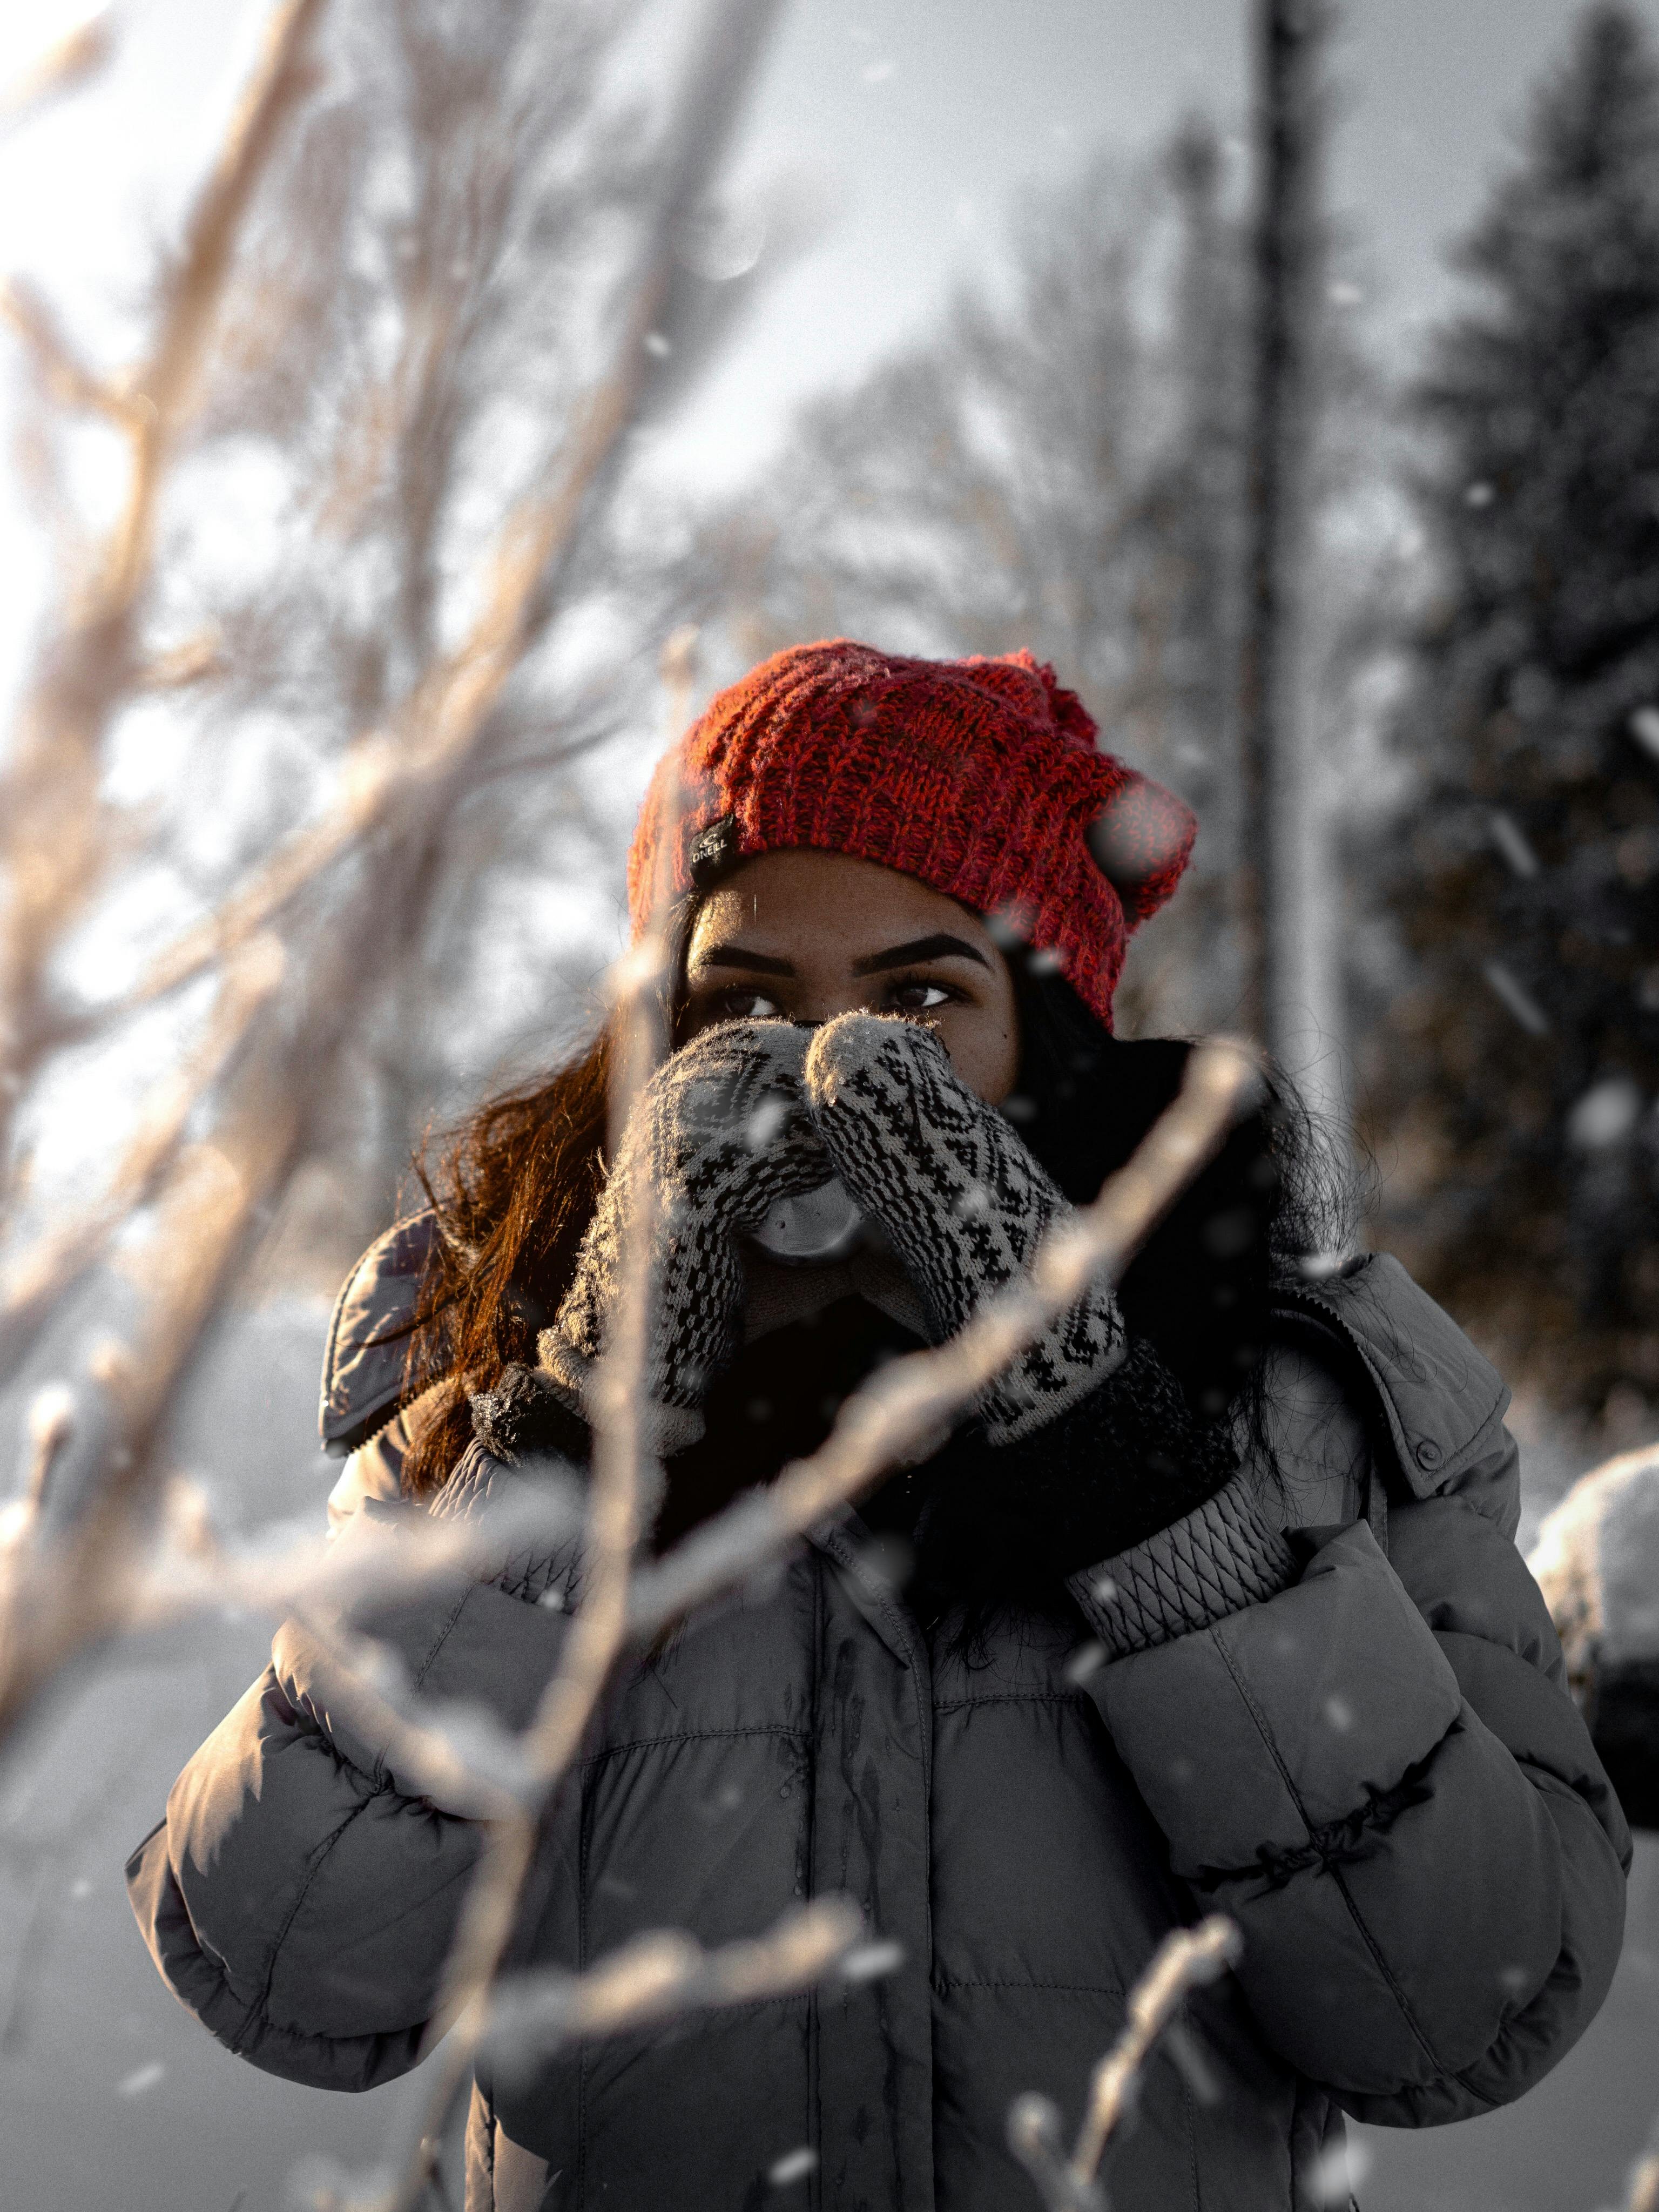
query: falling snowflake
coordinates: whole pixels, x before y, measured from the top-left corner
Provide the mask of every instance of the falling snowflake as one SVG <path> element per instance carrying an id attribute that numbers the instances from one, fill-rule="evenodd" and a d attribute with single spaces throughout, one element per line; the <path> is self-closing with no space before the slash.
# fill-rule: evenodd
<path id="1" fill-rule="evenodd" d="M 904 1962 L 903 1947 L 894 1940 L 872 1942 L 856 1947 L 846 1955 L 840 1968 L 842 1978 L 857 1984 L 884 1977 L 896 1971 Z"/>
<path id="2" fill-rule="evenodd" d="M 1540 1037 L 1549 1033 L 1550 1021 L 1528 991 L 1502 962 L 1492 960 L 1485 963 L 1482 970 L 1486 981 L 1513 1017 L 1529 1035 Z"/>
<path id="3" fill-rule="evenodd" d="M 1465 504 L 1474 509 L 1482 509 L 1491 505 L 1495 498 L 1495 489 L 1490 482 L 1480 481 L 1470 484 L 1463 494 Z"/>
<path id="4" fill-rule="evenodd" d="M 810 2146 L 803 2146 L 787 2154 L 775 2161 L 768 2172 L 767 2179 L 773 2187 L 783 2187 L 806 2178 L 814 2172 L 817 2165 L 817 2154 Z"/>
<path id="5" fill-rule="evenodd" d="M 1370 2163 L 1370 2155 L 1358 2142 L 1340 2142 L 1320 2152 L 1304 2168 L 1303 2177 L 1306 2191 L 1313 2203 L 1322 2208 L 1346 2207 L 1367 2176 Z"/>
<path id="6" fill-rule="evenodd" d="M 1334 1249 L 1306 1253 L 1297 1256 L 1295 1262 L 1296 1271 L 1306 1280 L 1312 1282 L 1328 1280 L 1341 1273 L 1349 1256 L 1346 1249 Z"/>
<path id="7" fill-rule="evenodd" d="M 1659 706 L 1650 704 L 1636 708 L 1629 717 L 1628 726 L 1632 736 L 1653 756 L 1659 758 Z"/>
<path id="8" fill-rule="evenodd" d="M 1578 1098 L 1566 1118 L 1566 1136 L 1575 1149 L 1584 1152 L 1598 1152 L 1621 1142 L 1633 1132 L 1641 1115 L 1644 1096 L 1635 1081 L 1627 1075 L 1615 1075 L 1595 1083 Z"/>
<path id="9" fill-rule="evenodd" d="M 744 1129 L 745 1140 L 751 1151 L 760 1152 L 770 1145 L 781 1130 L 788 1112 L 787 1102 L 779 1097 L 768 1097 L 760 1102 L 748 1118 Z"/>
<path id="10" fill-rule="evenodd" d="M 1529 842 L 1514 817 L 1504 810 L 1494 810 L 1490 817 L 1490 830 L 1493 844 L 1513 873 L 1521 879 L 1529 879 L 1539 873 L 1539 862 Z"/>
<path id="11" fill-rule="evenodd" d="M 1223 2092 L 1214 2071 L 1191 2031 L 1179 2020 L 1171 2022 L 1164 2033 L 1164 2048 L 1200 2105 L 1211 2108 L 1222 2101 Z"/>
<path id="12" fill-rule="evenodd" d="M 158 2085 L 166 2075 L 166 2066 L 159 2061 L 152 2061 L 138 2068 L 128 2075 L 117 2085 L 118 2094 L 125 2098 L 136 2098 Z"/>

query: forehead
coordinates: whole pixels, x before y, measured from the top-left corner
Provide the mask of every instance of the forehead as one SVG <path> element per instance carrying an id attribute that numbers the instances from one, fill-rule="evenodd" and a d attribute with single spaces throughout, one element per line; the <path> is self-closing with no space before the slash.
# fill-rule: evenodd
<path id="1" fill-rule="evenodd" d="M 702 902 L 693 926 L 688 950 L 694 959 L 701 948 L 720 943 L 738 943 L 752 951 L 864 951 L 945 930 L 981 947 L 992 942 L 981 919 L 957 901 L 915 878 L 873 862 L 839 854 L 800 849 L 765 854 L 745 861 Z"/>

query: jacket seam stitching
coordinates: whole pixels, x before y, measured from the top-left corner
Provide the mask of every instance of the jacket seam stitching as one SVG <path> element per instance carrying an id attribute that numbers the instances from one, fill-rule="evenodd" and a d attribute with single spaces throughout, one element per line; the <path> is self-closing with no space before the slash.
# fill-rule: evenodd
<path id="1" fill-rule="evenodd" d="M 1091 1705 L 1087 1692 L 1080 1688 L 1061 1691 L 1014 1691 L 990 1692 L 981 1697 L 935 1700 L 934 1711 L 939 1714 L 973 1709 L 977 1706 L 1018 1703 Z"/>
<path id="2" fill-rule="evenodd" d="M 1192 2212 L 1201 2212 L 1201 2196 L 1196 2120 L 1196 2100 L 1194 2085 L 1187 2068 L 1181 2068 L 1181 2083 L 1187 2126 Z M 1187 2008 L 1184 2004 L 1179 2008 L 1176 2024 L 1182 2034 L 1190 2034 Z"/>
<path id="3" fill-rule="evenodd" d="M 780 1736 L 810 1742 L 810 1729 L 778 1723 L 761 1723 L 718 1729 L 683 1730 L 604 1746 L 586 1756 L 580 1764 L 586 1769 L 617 1755 L 682 1743 L 732 1740 L 759 1736 Z"/>
<path id="4" fill-rule="evenodd" d="M 234 2054 L 241 2055 L 245 2036 L 256 2021 L 275 2027 L 268 2010 L 270 1990 L 280 1954 L 319 1873 L 345 1831 L 368 1809 L 369 1800 L 366 1799 L 353 1808 L 326 1838 L 311 1863 L 299 1893 L 276 1937 L 268 1957 L 258 1997 L 250 2005 L 231 2046 Z"/>
<path id="5" fill-rule="evenodd" d="M 1280 1778 L 1286 1793 L 1310 1838 L 1315 1829 L 1288 1767 L 1267 1723 L 1266 1717 L 1218 1631 L 1224 1623 L 1219 1620 L 1209 1626 L 1208 1632 Z"/>
<path id="6" fill-rule="evenodd" d="M 954 1989 L 1056 1989 L 1080 1997 L 1126 1997 L 1128 1994 L 1121 1982 L 1040 1982 L 1012 1978 L 1007 1980 L 957 1980 L 951 1975 L 937 1975 L 933 1985 L 939 1996 L 945 1996 Z"/>
<path id="7" fill-rule="evenodd" d="M 462 1611 L 478 1585 L 470 1585 L 462 1593 L 442 1625 L 417 1673 L 413 1676 L 410 1686 L 412 1692 L 419 1692 L 440 1653 L 452 1634 Z M 383 1749 L 378 1755 L 370 1779 L 377 1790 L 396 1786 L 386 1768 L 387 1751 Z M 399 1796 L 411 1794 L 398 1790 Z"/>
<path id="8" fill-rule="evenodd" d="M 1407 2026 L 1439 2077 L 1443 2078 L 1448 2071 L 1412 2008 L 1399 1980 L 1368 1927 L 1353 1897 L 1342 1868 L 1333 1865 L 1328 1870 L 1338 1888 L 1352 1919 L 1385 1984 L 1393 1995 Z"/>
<path id="9" fill-rule="evenodd" d="M 1329 1869 L 1352 1922 L 1374 1964 L 1394 1997 L 1408 2029 L 1438 2074 L 1443 2075 L 1445 2069 L 1415 2015 L 1394 1972 L 1382 1953 L 1358 1908 L 1341 1868 L 1333 1865 Z M 1316 1831 L 1286 1765 L 1224 1640 L 1212 1632 L 1213 1641 L 1257 1728 L 1311 1842 Z"/>
<path id="10" fill-rule="evenodd" d="M 1476 2098 L 1489 2111 L 1500 2109 L 1500 2100 L 1484 2090 L 1471 2078 L 1474 2069 L 1471 2066 L 1455 2074 L 1453 2077 L 1468 2094 Z"/>
<path id="11" fill-rule="evenodd" d="M 460 1614 L 476 1589 L 483 1585 L 472 1584 L 467 1587 L 459 1596 L 437 1634 L 419 1670 L 412 1679 L 411 1688 L 418 1692 L 424 1683 L 441 1651 L 453 1632 Z"/>

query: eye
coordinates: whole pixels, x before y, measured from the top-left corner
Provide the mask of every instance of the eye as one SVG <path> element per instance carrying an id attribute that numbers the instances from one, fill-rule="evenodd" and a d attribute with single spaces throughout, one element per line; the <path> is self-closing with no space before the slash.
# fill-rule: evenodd
<path id="1" fill-rule="evenodd" d="M 942 984 L 918 978 L 906 978 L 896 981 L 889 991 L 889 1002 L 895 1011 L 905 1013 L 915 1013 L 932 1011 L 957 999 L 961 994 Z"/>
<path id="2" fill-rule="evenodd" d="M 763 993 L 750 988 L 734 987 L 720 992 L 707 1003 L 709 1014 L 715 1019 L 764 1019 L 776 1017 L 781 1011 L 778 1004 Z"/>

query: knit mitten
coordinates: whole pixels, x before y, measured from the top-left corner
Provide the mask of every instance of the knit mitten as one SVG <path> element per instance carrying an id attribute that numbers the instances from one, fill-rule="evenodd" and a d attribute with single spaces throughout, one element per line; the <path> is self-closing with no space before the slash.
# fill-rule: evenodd
<path id="1" fill-rule="evenodd" d="M 642 1092 L 629 1120 L 615 1164 L 579 1253 L 573 1284 L 552 1325 L 538 1340 L 542 1367 L 586 1410 L 594 1367 L 608 1340 L 626 1252 L 647 1190 L 654 1195 L 648 1236 L 654 1324 L 645 1374 L 647 1443 L 661 1456 L 684 1449 L 702 1434 L 702 1402 L 708 1381 L 733 1354 L 740 1340 L 744 1284 L 738 1240 L 758 1228 L 774 1205 L 827 1182 L 833 1170 L 801 1101 L 801 1069 L 809 1036 L 805 1030 L 777 1020 L 731 1022 L 705 1031 L 672 1055 Z"/>
<path id="2" fill-rule="evenodd" d="M 1026 1269 L 1046 1230 L 1072 1209 L 1005 1117 L 960 1081 L 938 1036 L 911 1020 L 860 1012 L 842 1015 L 815 1033 L 805 1062 L 805 1095 L 813 1123 L 846 1186 L 889 1240 L 923 1301 L 930 1337 L 938 1343 L 959 1332 L 981 1303 Z M 1125 1329 L 1109 1284 L 1090 1288 L 1038 1336 L 975 1401 L 988 1440 L 1000 1445 L 1041 1428 L 1102 1384 L 1124 1358 Z"/>
<path id="3" fill-rule="evenodd" d="M 1237 1442 L 1227 1421 L 1199 1422 L 1176 1379 L 1146 1340 L 1131 1336 L 1124 1360 L 1104 1384 L 1040 1432 L 999 1449 L 969 1433 L 956 1443 L 951 1482 L 938 1486 L 918 1530 L 916 1603 L 937 1614 L 957 1604 L 975 1617 L 1011 1599 L 1039 1607 L 1059 1583 L 1066 1582 L 1107 1651 L 1116 1656 L 1189 1632 L 1278 1590 L 1295 1576 L 1293 1553 L 1263 1515 L 1257 1496 L 1258 1470 L 1240 1468 Z"/>

